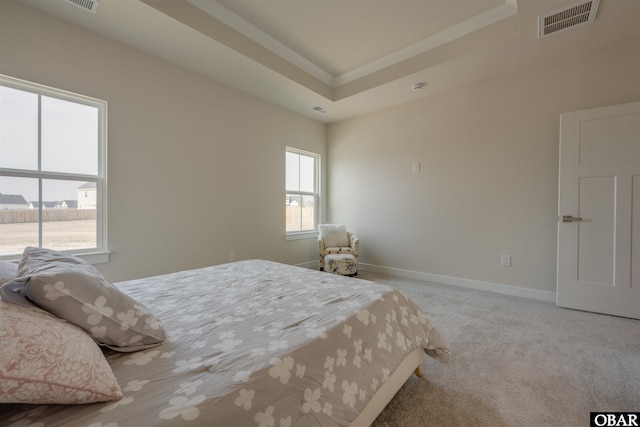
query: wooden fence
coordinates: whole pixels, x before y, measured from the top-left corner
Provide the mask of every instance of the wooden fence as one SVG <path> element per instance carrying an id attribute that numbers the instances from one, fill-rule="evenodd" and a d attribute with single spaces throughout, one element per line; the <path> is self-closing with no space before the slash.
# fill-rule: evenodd
<path id="1" fill-rule="evenodd" d="M 286 209 L 286 230 L 289 231 L 304 230 L 313 229 L 314 221 L 314 214 L 313 207 L 288 206 Z"/>
<path id="2" fill-rule="evenodd" d="M 80 220 L 96 220 L 96 209 L 42 209 L 43 218 L 43 222 L 71 221 Z M 39 213 L 38 209 L 5 209 L 0 211 L 0 224 L 21 223 L 37 223 L 39 220 Z"/>

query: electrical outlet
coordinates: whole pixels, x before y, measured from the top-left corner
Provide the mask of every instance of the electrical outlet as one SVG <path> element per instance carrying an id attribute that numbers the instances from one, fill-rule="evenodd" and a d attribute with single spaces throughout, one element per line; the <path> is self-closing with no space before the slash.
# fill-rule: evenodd
<path id="1" fill-rule="evenodd" d="M 232 262 L 236 260 L 236 255 L 235 251 L 230 251 L 229 253 L 229 257 L 228 257 L 230 262 Z"/>
<path id="2" fill-rule="evenodd" d="M 501 266 L 506 267 L 510 267 L 511 265 L 511 256 L 509 255 L 502 255 L 501 258 Z"/>

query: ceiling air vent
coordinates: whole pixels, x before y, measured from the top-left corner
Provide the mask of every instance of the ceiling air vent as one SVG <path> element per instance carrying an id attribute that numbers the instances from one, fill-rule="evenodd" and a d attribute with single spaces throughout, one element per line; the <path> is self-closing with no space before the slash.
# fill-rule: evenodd
<path id="1" fill-rule="evenodd" d="M 66 0 L 66 1 L 84 9 L 85 10 L 95 14 L 97 10 L 99 4 L 98 0 Z"/>
<path id="2" fill-rule="evenodd" d="M 319 106 L 314 106 L 316 107 L 312 107 L 312 111 L 313 110 L 321 114 L 325 114 L 329 112 L 325 109 Z"/>
<path id="3" fill-rule="evenodd" d="M 594 21 L 599 1 L 600 0 L 587 0 L 576 3 L 541 16 L 539 16 L 539 39 L 561 31 L 583 24 Z"/>

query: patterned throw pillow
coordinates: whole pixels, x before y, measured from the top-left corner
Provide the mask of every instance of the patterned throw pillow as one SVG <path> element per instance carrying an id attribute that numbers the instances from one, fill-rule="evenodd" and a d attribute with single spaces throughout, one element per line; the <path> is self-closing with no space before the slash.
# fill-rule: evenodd
<path id="1" fill-rule="evenodd" d="M 75 256 L 42 248 L 26 247 L 19 265 L 18 278 L 2 287 L 15 289 L 18 282 L 23 284 L 19 292 L 40 307 L 83 328 L 99 343 L 117 351 L 130 352 L 156 346 L 166 339 L 165 331 L 160 321 L 145 307 L 121 291 L 102 276 L 93 265 Z"/>
<path id="2" fill-rule="evenodd" d="M 59 319 L 41 309 L 23 307 L 0 300 L 0 392 L 0 403 L 71 404 L 100 402 L 121 399 L 122 392 L 110 367 L 97 344 L 81 328 Z"/>

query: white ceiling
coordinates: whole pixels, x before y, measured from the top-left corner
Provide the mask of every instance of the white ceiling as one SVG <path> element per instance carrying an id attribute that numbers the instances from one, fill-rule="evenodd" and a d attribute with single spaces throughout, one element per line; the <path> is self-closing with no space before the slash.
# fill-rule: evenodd
<path id="1" fill-rule="evenodd" d="M 289 48 L 332 75 L 340 75 L 364 66 L 422 40 L 434 36 L 452 26 L 503 4 L 505 0 L 457 0 L 445 2 L 441 1 L 343 1 L 221 0 L 217 2 Z M 188 0 L 204 10 L 214 3 L 210 0 Z"/>
<path id="2" fill-rule="evenodd" d="M 323 122 L 333 122 L 448 90 L 505 73 L 640 36 L 640 0 L 601 0 L 595 21 L 540 39 L 537 32 L 538 16 L 572 4 L 576 0 L 100 0 L 96 15 L 64 0 L 20 0 L 25 3 L 52 15 L 169 61 L 255 96 Z M 419 82 L 427 83 L 422 90 L 414 91 L 411 86 Z M 311 109 L 317 105 L 328 112 L 321 114 Z"/>

